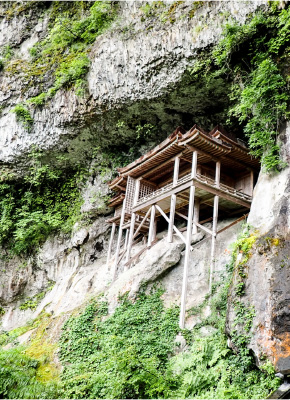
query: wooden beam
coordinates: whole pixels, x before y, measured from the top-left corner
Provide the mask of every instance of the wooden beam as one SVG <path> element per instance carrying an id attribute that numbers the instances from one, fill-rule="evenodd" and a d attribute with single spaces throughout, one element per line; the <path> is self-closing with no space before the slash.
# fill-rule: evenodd
<path id="1" fill-rule="evenodd" d="M 175 225 L 173 225 L 173 229 L 179 237 L 185 244 L 186 242 L 184 237 Z M 156 206 L 157 209 L 167 222 L 169 223 L 169 219 L 162 209 L 157 205 Z"/>
<path id="2" fill-rule="evenodd" d="M 183 153 L 183 151 L 182 151 L 168 160 L 167 160 L 155 167 L 146 172 L 142 177 L 145 178 L 147 176 L 148 176 L 154 172 L 165 166 L 171 162 L 175 160 L 176 157 L 180 157 Z"/>
<path id="3" fill-rule="evenodd" d="M 146 185 L 146 183 L 151 186 L 155 187 L 157 189 L 159 186 L 155 183 L 145 179 L 142 177 L 141 176 L 140 180 L 143 184 L 143 181 Z"/>
<path id="4" fill-rule="evenodd" d="M 149 214 L 151 211 L 151 207 L 150 207 L 142 220 L 135 233 L 134 234 L 133 238 L 135 238 L 138 234 L 144 223 L 145 223 L 149 216 Z"/>
<path id="5" fill-rule="evenodd" d="M 190 150 L 194 152 L 196 152 L 201 155 L 209 157 L 211 160 L 215 161 L 219 160 L 217 158 L 213 156 L 209 153 L 200 149 L 197 148 L 191 145 L 185 144 L 186 147 Z"/>
<path id="6" fill-rule="evenodd" d="M 187 230 L 187 234 L 185 252 L 184 268 L 182 289 L 181 300 L 181 307 L 179 323 L 180 329 L 184 329 L 185 324 L 186 302 L 187 295 L 188 273 L 190 257 L 191 241 L 192 234 L 193 212 L 195 191 L 195 187 L 192 181 L 190 189 L 190 197 L 188 213 Z M 194 150 L 192 158 L 192 166 L 191 177 L 194 178 L 196 177 L 197 159 L 197 152 Z"/>
<path id="7" fill-rule="evenodd" d="M 244 215 L 230 224 L 223 228 L 217 232 L 217 235 L 221 233 L 229 228 L 233 226 L 244 219 L 248 217 L 247 216 L 250 214 L 248 213 Z"/>
<path id="8" fill-rule="evenodd" d="M 151 247 L 151 244 L 153 240 L 154 234 L 155 217 L 156 213 L 156 206 L 154 205 L 152 205 L 151 209 L 151 213 L 150 222 L 149 231 L 147 247 Z"/>
<path id="9" fill-rule="evenodd" d="M 202 182 L 195 178 L 194 183 L 195 186 L 208 192 L 221 197 L 234 203 L 238 204 L 247 208 L 250 208 L 251 204 L 251 201 L 244 200 L 233 195 L 229 193 L 224 192 L 221 188 L 214 187 L 209 184 Z M 168 192 L 164 193 L 157 198 L 153 198 L 148 200 L 141 204 L 137 207 L 133 208 L 134 212 L 139 211 L 153 204 L 171 196 L 171 194 L 176 194 L 183 191 L 187 189 L 192 185 L 192 181 L 187 181 L 189 182 L 182 183 L 173 188 Z"/>
<path id="10" fill-rule="evenodd" d="M 211 235 L 212 236 L 214 234 L 213 231 L 212 231 L 204 226 L 198 223 L 196 223 L 197 227 L 201 228 L 203 230 L 207 233 Z"/>
<path id="11" fill-rule="evenodd" d="M 176 214 L 183 218 L 183 219 L 188 220 L 188 217 L 187 217 L 181 213 L 176 211 Z"/>
<path id="12" fill-rule="evenodd" d="M 111 233 L 110 238 L 108 250 L 107 259 L 107 267 L 108 267 L 111 256 L 112 247 L 115 231 L 116 227 L 116 223 L 114 222 L 112 225 Z"/>

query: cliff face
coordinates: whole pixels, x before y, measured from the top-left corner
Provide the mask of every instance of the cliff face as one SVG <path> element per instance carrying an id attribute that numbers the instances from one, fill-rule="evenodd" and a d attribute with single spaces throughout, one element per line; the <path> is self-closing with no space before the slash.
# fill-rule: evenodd
<path id="1" fill-rule="evenodd" d="M 231 2 L 208 2 L 200 3 L 184 2 L 178 5 L 162 22 L 157 15 L 145 15 L 141 8 L 142 2 L 120 2 L 118 15 L 110 30 L 99 37 L 90 51 L 91 66 L 87 78 L 86 94 L 80 97 L 76 95 L 74 90 L 59 90 L 53 100 L 40 109 L 31 110 L 34 122 L 30 132 L 18 123 L 15 115 L 9 111 L 16 104 L 38 94 L 40 90 L 32 84 L 25 81 L 22 61 L 29 57 L 29 49 L 47 34 L 49 10 L 44 11 L 41 4 L 28 11 L 6 18 L 5 9 L 9 7 L 9 2 L 2 3 L 1 37 L 1 46 L 11 46 L 14 52 L 15 62 L 21 67 L 14 73 L 2 72 L 0 78 L 0 99 L 2 106 L 0 122 L 1 137 L 0 148 L 0 161 L 11 164 L 20 159 L 25 161 L 25 157 L 33 145 L 48 152 L 50 158 L 62 151 L 66 151 L 74 161 L 82 159 L 90 152 L 92 145 L 110 146 L 113 140 L 115 145 L 124 145 L 124 140 L 134 143 L 135 133 L 134 126 L 141 121 L 158 125 L 161 135 L 166 136 L 181 124 L 190 127 L 193 121 L 208 125 L 219 120 L 220 104 L 226 101 L 223 88 L 218 85 L 215 89 L 192 85 L 188 68 L 195 64 L 195 55 L 203 49 L 217 41 L 221 34 L 223 24 L 230 18 L 243 22 L 248 15 L 266 2 L 251 3 Z M 125 123 L 125 135 L 120 133 L 116 126 L 118 120 Z"/>
<path id="2" fill-rule="evenodd" d="M 205 83 L 194 80 L 190 73 L 197 61 L 197 55 L 219 40 L 223 24 L 230 19 L 242 22 L 257 9 L 266 10 L 266 1 L 244 2 L 222 2 L 177 2 L 173 8 L 167 5 L 161 17 L 154 9 L 144 12 L 144 2 L 119 2 L 117 16 L 109 29 L 99 36 L 89 50 L 90 65 L 84 91 L 79 97 L 73 88 L 58 90 L 53 98 L 40 107 L 28 106 L 33 122 L 28 130 L 10 110 L 17 104 L 39 94 L 39 85 L 26 81 L 21 67 L 30 57 L 28 49 L 48 35 L 51 4 L 36 2 L 32 8 L 17 9 L 11 12 L 12 2 L 2 2 L 0 6 L 0 47 L 10 46 L 13 51 L 12 64 L 16 68 L 0 70 L 0 159 L 3 171 L 13 171 L 17 181 L 27 170 L 30 162 L 28 156 L 33 146 L 43 151 L 42 156 L 52 164 L 57 156 L 64 154 L 69 165 L 86 160 L 98 145 L 98 157 L 104 148 L 128 152 L 136 141 L 136 127 L 148 123 L 158 129 L 142 143 L 141 152 L 165 138 L 180 124 L 189 129 L 195 122 L 209 129 L 218 122 L 225 121 L 224 108 L 228 101 L 228 83 L 218 79 Z M 71 238 L 61 234 L 49 238 L 41 247 L 37 255 L 28 257 L 16 256 L 4 261 L 0 273 L 1 288 L 0 299 L 5 312 L 2 318 L 2 327 L 7 330 L 22 325 L 45 310 L 57 316 L 78 307 L 89 297 L 103 292 L 107 294 L 111 309 L 116 306 L 118 293 L 129 291 L 132 298 L 143 283 L 161 281 L 166 290 L 164 297 L 169 304 L 174 301 L 179 302 L 182 276 L 182 244 L 178 242 L 169 247 L 165 239 L 150 250 L 138 264 L 128 271 L 120 274 L 116 282 L 111 283 L 111 276 L 105 265 L 109 229 L 104 216 L 112 211 L 106 207 L 104 199 L 108 192 L 101 173 L 92 172 L 82 190 L 84 201 L 80 212 L 92 214 L 94 221 L 88 226 L 75 225 Z M 277 370 L 289 373 L 289 221 L 289 167 L 280 173 L 270 176 L 262 173 L 259 177 L 248 222 L 257 230 L 257 239 L 247 266 L 246 290 L 242 300 L 255 308 L 250 346 L 259 361 L 264 354 L 274 362 Z M 200 304 L 208 291 L 208 242 L 202 242 L 194 248 L 189 279 L 188 308 Z M 236 240 L 240 225 L 221 234 L 217 251 L 217 276 L 230 260 L 229 244 Z M 227 327 L 230 336 L 235 328 L 233 323 L 236 294 L 232 288 L 229 304 Z M 281 135 L 284 158 L 289 161 L 289 127 Z M 29 300 L 36 302 L 35 307 L 19 307 Z M 197 322 L 191 317 L 188 322 L 189 329 Z M 227 225 L 227 221 L 221 221 L 221 226 Z M 35 297 L 41 292 L 42 298 Z"/>
<path id="3" fill-rule="evenodd" d="M 237 328 L 234 323 L 236 302 L 240 301 L 247 306 L 252 305 L 254 309 L 252 336 L 249 346 L 254 352 L 259 362 L 265 355 L 273 362 L 277 370 L 285 374 L 289 374 L 290 368 L 289 348 L 290 314 L 289 298 L 290 268 L 290 231 L 289 208 L 290 173 L 289 166 L 279 174 L 268 175 L 261 172 L 255 189 L 254 198 L 248 220 L 255 231 L 256 239 L 251 251 L 251 256 L 243 268 L 245 275 L 244 280 L 245 288 L 244 292 L 238 296 L 235 290 L 235 286 L 239 280 L 239 268 L 235 270 L 230 296 L 227 326 L 229 334 Z M 289 165 L 290 157 L 290 127 L 288 122 L 280 136 L 280 140 L 283 144 L 283 158 Z M 241 333 L 244 327 L 239 324 L 238 328 Z"/>

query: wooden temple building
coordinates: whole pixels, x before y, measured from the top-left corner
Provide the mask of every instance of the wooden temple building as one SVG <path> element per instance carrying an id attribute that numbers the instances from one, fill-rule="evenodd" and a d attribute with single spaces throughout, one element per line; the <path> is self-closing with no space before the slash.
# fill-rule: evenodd
<path id="1" fill-rule="evenodd" d="M 173 235 L 177 235 L 185 244 L 184 272 L 181 299 L 180 327 L 184 328 L 188 271 L 190 258 L 192 234 L 197 233 L 199 229 L 204 230 L 211 238 L 210 291 L 214 268 L 215 248 L 217 237 L 217 223 L 219 214 L 225 217 L 241 216 L 247 212 L 251 205 L 255 179 L 259 170 L 259 162 L 251 156 L 244 143 L 217 127 L 208 133 L 195 125 L 186 133 L 180 126 L 163 142 L 147 153 L 127 166 L 118 169 L 119 175 L 109 183 L 109 188 L 117 194 L 108 203 L 115 208 L 115 215 L 107 221 L 112 224 L 111 238 L 109 245 L 107 265 L 112 265 L 113 278 L 121 266 L 126 269 L 139 254 L 131 258 L 131 251 L 133 244 L 143 239 L 143 247 L 141 252 L 150 247 L 156 242 L 157 222 L 163 218 L 168 226 L 168 241 L 173 242 Z M 187 224 L 187 232 L 185 237 L 175 224 L 176 219 L 185 219 Z M 114 253 L 113 248 L 116 227 L 119 228 Z M 211 229 L 202 225 L 209 221 L 213 221 Z"/>

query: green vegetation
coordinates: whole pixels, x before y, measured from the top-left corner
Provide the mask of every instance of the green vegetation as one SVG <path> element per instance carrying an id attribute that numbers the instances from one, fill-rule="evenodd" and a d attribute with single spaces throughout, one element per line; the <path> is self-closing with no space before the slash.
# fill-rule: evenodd
<path id="1" fill-rule="evenodd" d="M 289 62 L 290 46 L 289 28 L 290 14 L 290 8 L 280 10 L 274 5 L 268 13 L 260 12 L 256 14 L 243 25 L 236 23 L 227 23 L 221 41 L 215 46 L 210 55 L 204 52 L 191 72 L 198 80 L 203 76 L 206 80 L 222 78 L 225 82 L 231 82 L 231 91 L 230 95 L 231 105 L 227 111 L 229 127 L 238 125 L 243 128 L 248 140 L 251 151 L 253 155 L 260 158 L 266 171 L 279 170 L 285 166 L 279 156 L 279 145 L 276 140 L 282 123 L 288 115 L 287 109 L 290 97 L 289 92 L 289 78 L 287 74 L 287 66 Z"/>
<path id="2" fill-rule="evenodd" d="M 26 106 L 23 106 L 25 105 L 19 103 L 10 111 L 16 114 L 16 116 L 17 120 L 21 122 L 26 128 L 30 128 L 33 123 L 33 118 L 32 118 L 30 113 Z"/>
<path id="3" fill-rule="evenodd" d="M 36 309 L 38 305 L 48 292 L 53 288 L 55 283 L 54 282 L 50 284 L 46 289 L 32 297 L 29 298 L 19 306 L 20 311 L 21 310 L 25 310 L 29 309 L 34 310 Z"/>
<path id="4" fill-rule="evenodd" d="M 48 386 L 43 384 L 37 380 L 37 369 L 39 362 L 25 355 L 23 348 L 19 347 L 19 348 L 10 349 L 5 351 L 0 351 L 0 394 L 1 398 L 12 399 L 20 398 L 24 399 L 43 398 L 51 398 L 52 391 Z"/>
<path id="5" fill-rule="evenodd" d="M 72 318 L 65 324 L 60 342 L 60 357 L 65 367 L 61 377 L 61 383 L 60 398 L 153 398 L 166 397 L 171 383 L 171 378 L 167 373 L 167 366 L 174 347 L 174 339 L 178 329 L 177 319 L 179 311 L 177 307 L 165 309 L 161 298 L 162 290 L 156 290 L 148 296 L 143 291 L 133 303 L 125 297 L 120 300 L 120 304 L 113 315 L 106 318 L 102 317 L 106 312 L 106 304 L 102 302 L 92 302 L 81 315 Z"/>
<path id="6" fill-rule="evenodd" d="M 49 89 L 28 100 L 28 104 L 39 106 L 43 105 L 48 99 L 52 98 L 59 89 L 64 87 L 69 88 L 75 85 L 78 94 L 83 94 L 85 83 L 84 78 L 88 71 L 90 60 L 88 56 L 91 46 L 97 37 L 107 29 L 115 17 L 116 10 L 116 6 L 112 3 L 108 1 L 96 1 L 92 3 L 81 2 L 65 3 L 56 1 L 52 5 L 52 9 L 50 13 L 50 29 L 46 38 L 42 41 L 36 44 L 30 51 L 32 58 L 30 62 L 21 64 L 21 68 L 24 72 L 24 77 L 28 84 L 35 84 L 35 80 L 40 88 L 46 85 L 48 74 L 54 77 L 50 84 Z M 9 71 L 13 74 L 18 67 L 17 63 L 11 65 Z"/>
<path id="7" fill-rule="evenodd" d="M 61 231 L 66 233 L 70 232 L 75 222 L 80 218 L 79 211 L 82 202 L 80 190 L 82 182 L 84 178 L 84 169 L 80 166 L 76 166 L 75 169 L 63 170 L 48 165 L 42 162 L 41 152 L 33 151 L 30 156 L 32 161 L 30 171 L 22 181 L 6 181 L 0 184 L 0 244 L 15 254 L 28 253 L 35 251 L 38 247 L 51 233 Z"/>

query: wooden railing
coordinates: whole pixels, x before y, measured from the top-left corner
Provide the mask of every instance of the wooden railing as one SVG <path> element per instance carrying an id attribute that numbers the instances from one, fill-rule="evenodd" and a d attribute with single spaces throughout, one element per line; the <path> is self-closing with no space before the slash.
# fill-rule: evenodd
<path id="1" fill-rule="evenodd" d="M 213 188 L 217 188 L 225 192 L 247 201 L 251 201 L 253 197 L 233 188 L 228 186 L 221 183 L 217 186 L 215 181 L 210 178 L 200 174 L 196 174 L 196 178 L 193 178 L 197 181 L 212 186 Z M 170 183 L 162 187 L 151 193 L 138 199 L 136 206 L 141 205 L 145 202 L 154 198 L 157 198 L 165 193 L 170 192 L 173 188 L 173 183 Z M 192 180 L 191 174 L 188 174 L 178 180 L 175 186 L 179 186 L 183 184 Z"/>

